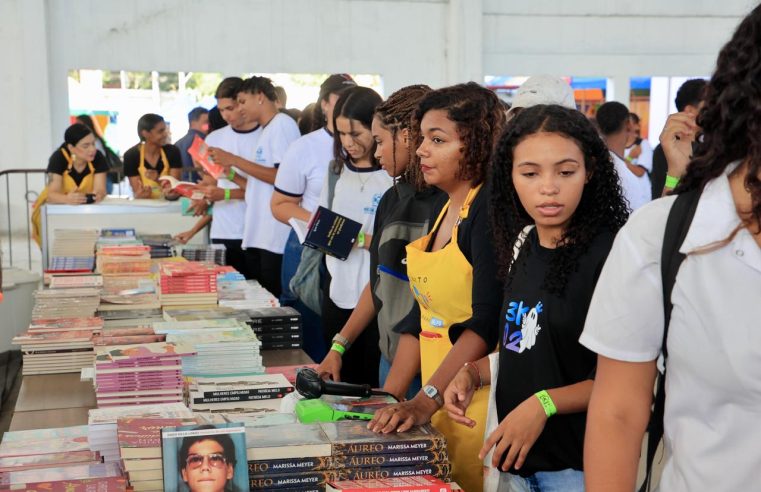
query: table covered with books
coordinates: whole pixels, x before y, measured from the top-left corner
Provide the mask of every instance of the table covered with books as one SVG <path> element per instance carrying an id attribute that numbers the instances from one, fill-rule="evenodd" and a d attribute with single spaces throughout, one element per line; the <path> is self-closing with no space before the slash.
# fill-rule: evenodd
<path id="1" fill-rule="evenodd" d="M 301 349 L 301 317 L 296 309 L 280 306 L 276 298 L 255 281 L 248 281 L 224 263 L 224 251 L 215 246 L 187 247 L 181 255 L 156 237 L 144 242 L 133 229 L 110 230 L 66 230 L 56 239 L 77 237 L 77 248 L 53 248 L 69 257 L 50 257 L 45 287 L 35 292 L 32 320 L 27 330 L 13 338 L 23 357 L 23 380 L 11 426 L 0 443 L 0 483 L 27 490 L 172 491 L 195 490 L 194 481 L 218 483 L 223 489 L 292 491 L 364 490 L 370 478 L 405 486 L 409 490 L 448 490 L 451 471 L 444 437 L 428 425 L 403 434 L 377 435 L 365 427 L 373 412 L 393 400 L 381 394 L 368 399 L 328 396 L 310 400 L 293 388 L 299 371 L 308 371 L 316 366 Z M 55 269 L 60 264 L 81 266 L 73 272 L 71 268 Z"/>

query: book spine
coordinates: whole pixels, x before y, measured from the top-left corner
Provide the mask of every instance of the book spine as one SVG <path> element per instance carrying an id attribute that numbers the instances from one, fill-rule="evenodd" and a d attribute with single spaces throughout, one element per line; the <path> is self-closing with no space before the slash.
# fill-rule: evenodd
<path id="1" fill-rule="evenodd" d="M 276 316 L 274 317 L 256 318 L 252 318 L 246 321 L 246 323 L 253 327 L 254 326 L 268 327 L 286 325 L 301 325 L 301 320 L 300 316 Z"/>
<path id="2" fill-rule="evenodd" d="M 227 390 L 205 391 L 203 393 L 203 398 L 211 398 L 233 396 L 240 396 L 244 397 L 249 396 L 263 396 L 267 398 L 279 397 L 280 394 L 294 392 L 294 386 L 283 386 L 285 387 L 263 388 L 255 388 L 239 390 Z"/>
<path id="3" fill-rule="evenodd" d="M 439 463 L 421 465 L 369 468 L 363 468 L 340 470 L 337 472 L 341 480 L 363 480 L 372 479 L 372 480 L 403 477 L 428 475 L 433 476 L 443 481 L 447 482 L 451 480 L 451 468 L 449 464 Z"/>
<path id="4" fill-rule="evenodd" d="M 294 474 L 272 475 L 264 477 L 254 478 L 249 477 L 250 490 L 277 490 L 281 489 L 294 488 L 301 491 L 305 487 L 324 486 L 326 482 L 336 480 L 336 473 L 328 471 L 317 472 L 300 473 Z"/>
<path id="5" fill-rule="evenodd" d="M 252 401 L 273 400 L 284 398 L 285 393 L 278 393 L 280 394 L 260 395 L 236 395 L 213 397 L 193 398 L 193 403 L 196 404 L 219 403 Z"/>
<path id="6" fill-rule="evenodd" d="M 438 451 L 430 451 L 407 453 L 381 454 L 367 454 L 357 455 L 351 454 L 344 456 L 335 456 L 334 461 L 336 468 L 345 468 L 350 469 L 362 467 L 387 467 L 408 466 L 432 463 L 448 462 L 448 455 L 446 450 L 440 450 Z"/>
<path id="7" fill-rule="evenodd" d="M 263 342 L 260 350 L 267 350 L 284 349 L 301 348 L 302 345 L 301 342 Z"/>
<path id="8" fill-rule="evenodd" d="M 380 454 L 384 453 L 389 454 L 412 453 L 431 451 L 439 451 L 446 450 L 446 440 L 435 438 L 430 439 L 424 439 L 404 441 L 374 442 L 370 443 L 366 442 L 348 443 L 333 443 L 333 456 L 349 456 L 357 454 Z"/>
<path id="9" fill-rule="evenodd" d="M 299 473 L 327 470 L 333 468 L 333 460 L 329 457 L 304 457 L 290 459 L 268 460 L 249 461 L 248 464 L 250 478 L 263 478 L 270 475 L 298 472 Z"/>

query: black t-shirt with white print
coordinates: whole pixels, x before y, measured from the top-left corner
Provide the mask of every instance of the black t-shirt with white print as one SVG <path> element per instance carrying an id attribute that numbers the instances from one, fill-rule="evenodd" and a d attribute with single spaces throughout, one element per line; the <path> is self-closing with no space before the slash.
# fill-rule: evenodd
<path id="1" fill-rule="evenodd" d="M 541 247 L 535 228 L 529 234 L 514 265 L 514 278 L 506 288 L 500 319 L 499 369 L 496 393 L 497 410 L 500 422 L 515 408 L 538 391 L 570 385 L 592 378 L 596 367 L 596 355 L 578 342 L 583 329 L 588 309 L 598 277 L 612 245 L 615 234 L 603 231 L 595 238 L 587 251 L 579 258 L 578 269 L 570 274 L 562 296 L 547 292 L 542 286 L 555 250 Z M 548 419 L 543 431 L 529 452 L 521 470 L 510 469 L 510 473 L 528 476 L 540 471 L 557 471 L 569 468 L 583 470 L 583 441 L 585 429 L 586 412 L 574 414 L 555 415 Z"/>

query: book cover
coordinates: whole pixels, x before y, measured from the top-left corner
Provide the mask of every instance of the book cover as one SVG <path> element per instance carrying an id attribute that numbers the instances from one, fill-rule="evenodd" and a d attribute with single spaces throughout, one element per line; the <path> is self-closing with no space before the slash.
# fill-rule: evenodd
<path id="1" fill-rule="evenodd" d="M 447 463 L 431 463 L 426 464 L 407 466 L 377 467 L 363 468 L 349 468 L 335 471 L 341 480 L 357 480 L 382 479 L 428 475 L 443 481 L 447 482 L 451 480 L 451 466 Z"/>
<path id="2" fill-rule="evenodd" d="M 446 450 L 446 440 L 443 434 L 437 431 L 429 424 L 415 427 L 404 433 L 378 434 L 366 428 L 367 422 L 346 420 L 335 422 L 325 422 L 318 424 L 323 430 L 332 445 L 333 456 L 346 456 L 354 454 L 393 453 L 408 453 Z"/>
<path id="3" fill-rule="evenodd" d="M 186 487 L 192 490 L 232 490 L 241 492 L 248 490 L 248 469 L 246 457 L 245 427 L 238 423 L 219 423 L 190 426 L 182 426 L 162 429 L 161 433 L 163 474 L 163 487 L 165 492 L 178 492 Z"/>
<path id="4" fill-rule="evenodd" d="M 188 151 L 194 161 L 201 165 L 206 172 L 216 179 L 226 174 L 224 168 L 218 164 L 214 163 L 209 154 L 208 145 L 200 137 L 196 135 Z"/>
<path id="5" fill-rule="evenodd" d="M 330 471 L 315 471 L 311 472 L 279 475 L 272 475 L 260 477 L 253 477 L 249 479 L 249 484 L 250 490 L 277 490 L 290 488 L 300 490 L 304 487 L 314 487 L 323 485 L 332 480 L 336 480 L 336 476 L 334 472 Z"/>
<path id="6" fill-rule="evenodd" d="M 303 243 L 307 246 L 324 252 L 341 260 L 346 259 L 354 246 L 357 236 L 362 228 L 362 224 L 330 210 L 324 207 L 320 206 L 314 213 L 309 223 L 307 233 Z"/>
<path id="7" fill-rule="evenodd" d="M 412 477 L 401 477 L 382 479 L 354 480 L 346 480 L 330 482 L 326 490 L 332 492 L 359 492 L 367 490 L 373 490 L 376 492 L 451 492 L 452 488 L 447 483 L 432 476 L 416 476 Z"/>
<path id="8" fill-rule="evenodd" d="M 117 419 L 117 438 L 122 459 L 161 458 L 161 429 L 186 425 L 191 425 L 195 423 L 192 419 L 160 418 L 152 418 L 129 417 Z"/>
<path id="9" fill-rule="evenodd" d="M 251 318 L 246 322 L 250 325 L 274 325 L 285 324 L 300 323 L 301 319 L 300 313 L 292 307 L 285 306 L 281 307 L 275 307 L 250 309 L 243 311 Z"/>
<path id="10" fill-rule="evenodd" d="M 440 450 L 438 451 L 431 451 L 407 453 L 385 453 L 363 454 L 351 454 L 344 456 L 335 456 L 333 461 L 335 468 L 351 469 L 363 467 L 393 467 L 417 465 L 431 463 L 443 463 L 447 462 L 449 458 L 446 450 Z"/>
<path id="11" fill-rule="evenodd" d="M 41 455 L 19 456 L 0 458 L 0 472 L 16 471 L 40 468 L 44 468 L 74 464 L 91 464 L 100 463 L 100 457 L 97 452 L 84 450 L 64 453 L 53 453 Z"/>
<path id="12" fill-rule="evenodd" d="M 249 476 L 252 478 L 272 475 L 292 473 L 300 473 L 316 471 L 330 470 L 334 468 L 333 459 L 327 455 L 323 457 L 296 457 L 289 459 L 248 461 Z"/>

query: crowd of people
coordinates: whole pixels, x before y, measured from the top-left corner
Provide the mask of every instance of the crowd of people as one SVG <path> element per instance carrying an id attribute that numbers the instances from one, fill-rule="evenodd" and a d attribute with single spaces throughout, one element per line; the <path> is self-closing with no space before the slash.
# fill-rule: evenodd
<path id="1" fill-rule="evenodd" d="M 322 377 L 382 387 L 401 401 L 378 411 L 368 427 L 379 433 L 402 432 L 429 421 L 446 434 L 454 478 L 466 490 L 533 491 L 633 491 L 642 440 L 650 419 L 659 356 L 666 397 L 662 412 L 666 449 L 662 491 L 745 490 L 761 478 L 755 421 L 761 398 L 759 321 L 761 286 L 761 6 L 746 17 L 719 55 L 712 80 L 690 80 L 677 92 L 677 113 L 670 116 L 654 150 L 639 135 L 639 118 L 617 101 L 599 106 L 594 122 L 576 110 L 571 89 L 561 78 L 535 76 L 520 87 L 508 109 L 493 92 L 471 82 L 438 89 L 416 84 L 396 91 L 387 100 L 343 74 L 328 76 L 312 109 L 295 118 L 278 106 L 279 93 L 267 77 L 225 78 L 216 91 L 217 112 L 224 125 L 205 135 L 213 159 L 228 174 L 216 180 L 183 162 L 184 149 L 166 143 L 166 124 L 159 115 L 144 115 L 138 125 L 139 143 L 124 154 L 124 168 L 136 198 L 168 195 L 156 182 L 159 176 L 197 172 L 206 197 L 192 205 L 201 217 L 194 228 L 177 236 L 184 243 L 211 221 L 210 240 L 226 245 L 228 262 L 303 313 L 305 349 L 319 363 Z M 91 129 L 75 123 L 50 160 L 47 201 L 76 204 L 105 197 L 105 164 Z M 362 224 L 352 252 L 344 261 L 303 248 L 288 221 L 308 219 L 320 205 Z M 200 134 L 217 116 L 193 110 Z M 308 280 L 307 289 L 292 289 L 295 275 Z"/>

